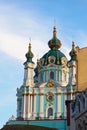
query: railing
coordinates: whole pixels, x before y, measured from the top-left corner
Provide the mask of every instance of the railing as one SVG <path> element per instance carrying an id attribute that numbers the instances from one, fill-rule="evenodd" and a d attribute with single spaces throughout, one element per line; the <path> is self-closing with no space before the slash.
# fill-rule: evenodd
<path id="1" fill-rule="evenodd" d="M 61 117 L 63 116 L 57 117 L 52 117 L 54 116 L 46 117 L 41 117 L 37 116 L 39 117 L 31 117 L 28 119 L 24 119 L 21 117 L 17 118 L 13 120 L 13 118 L 11 121 L 11 119 L 7 122 L 14 121 L 22 121 L 35 120 L 61 120 L 59 119 L 63 120 L 61 119 L 66 119 L 66 117 Z"/>
<path id="2" fill-rule="evenodd" d="M 66 119 L 66 117 L 61 117 L 63 116 L 57 117 L 49 116 L 51 117 L 36 117 L 35 120 L 52 120 L 50 119 L 54 120 L 61 119 Z"/>

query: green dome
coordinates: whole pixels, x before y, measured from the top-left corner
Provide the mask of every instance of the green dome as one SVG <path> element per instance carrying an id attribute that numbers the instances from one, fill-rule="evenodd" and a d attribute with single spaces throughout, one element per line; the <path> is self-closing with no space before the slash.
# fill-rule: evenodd
<path id="1" fill-rule="evenodd" d="M 48 42 L 48 46 L 51 48 L 40 60 L 40 64 L 38 65 L 43 66 L 44 65 L 53 64 L 62 65 L 63 64 L 63 60 L 61 59 L 65 59 L 66 62 L 67 60 L 67 59 L 65 55 L 59 50 L 58 50 L 61 46 L 61 42 L 56 36 L 56 27 L 54 26 L 53 34 L 53 38 Z"/>
<path id="2" fill-rule="evenodd" d="M 67 57 L 59 50 L 50 50 L 40 59 L 42 64 L 45 65 L 50 64 L 48 63 L 54 62 L 54 64 L 56 64 L 59 65 L 57 64 L 61 65 L 62 64 L 62 60 L 63 56 L 65 58 Z M 53 60 L 55 61 L 52 61 Z"/>
<path id="3" fill-rule="evenodd" d="M 49 48 L 53 49 L 57 49 L 61 47 L 61 45 L 62 45 L 60 40 L 56 37 L 56 32 L 57 34 L 56 30 L 56 27 L 54 25 L 53 38 L 50 40 L 49 40 L 48 44 Z"/>
<path id="4" fill-rule="evenodd" d="M 33 58 L 33 53 L 32 52 L 28 52 L 27 54 L 26 52 L 26 57 L 27 59 L 32 58 Z"/>
<path id="5" fill-rule="evenodd" d="M 32 52 L 28 52 L 27 54 L 26 52 L 26 56 L 27 60 L 30 59 L 34 58 L 33 57 L 33 53 Z"/>
<path id="6" fill-rule="evenodd" d="M 25 56 L 26 56 L 27 60 L 27 62 L 33 62 L 32 59 L 34 56 L 32 52 L 31 51 L 31 44 L 29 44 L 29 48 L 28 51 Z"/>
<path id="7" fill-rule="evenodd" d="M 72 49 L 69 54 L 71 56 L 71 60 L 76 60 L 76 54 L 74 42 L 72 42 Z"/>

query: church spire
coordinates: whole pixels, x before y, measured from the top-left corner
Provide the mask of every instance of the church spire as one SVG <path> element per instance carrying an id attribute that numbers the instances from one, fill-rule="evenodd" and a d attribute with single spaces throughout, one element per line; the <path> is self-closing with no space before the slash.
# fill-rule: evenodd
<path id="1" fill-rule="evenodd" d="M 74 41 L 72 41 L 72 50 L 74 50 L 75 46 Z"/>
<path id="2" fill-rule="evenodd" d="M 71 56 L 71 60 L 76 60 L 76 54 L 74 41 L 72 41 L 72 49 L 69 54 Z"/>
<path id="3" fill-rule="evenodd" d="M 32 59 L 34 56 L 31 50 L 31 41 L 30 39 L 29 48 L 28 46 L 28 51 L 25 56 L 26 56 L 27 60 L 27 62 L 33 62 Z"/>

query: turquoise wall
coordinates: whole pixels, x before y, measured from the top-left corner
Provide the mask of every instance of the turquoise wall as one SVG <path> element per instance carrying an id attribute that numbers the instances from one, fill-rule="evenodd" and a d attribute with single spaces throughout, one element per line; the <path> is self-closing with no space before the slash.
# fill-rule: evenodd
<path id="1" fill-rule="evenodd" d="M 36 97 L 36 103 L 37 101 L 36 106 L 36 116 L 38 117 L 39 116 L 40 108 L 40 100 L 39 93 Z"/>
<path id="2" fill-rule="evenodd" d="M 55 94 L 56 93 L 56 89 L 52 90 L 45 89 L 44 92 L 44 98 L 43 96 L 44 100 L 44 117 L 46 117 L 46 111 L 48 106 L 53 106 L 53 111 L 54 109 L 53 113 L 54 111 L 54 119 L 56 117 L 57 109 L 57 105 L 60 105 L 59 103 L 57 104 L 57 95 Z M 65 107 L 65 95 L 62 89 L 61 99 L 61 109 L 62 117 L 64 117 Z M 36 106 L 36 112 L 37 118 L 39 116 L 40 108 L 40 96 L 38 93 L 36 96 L 36 103 L 37 101 Z M 50 92 L 54 93 L 54 99 L 54 100 L 50 102 L 46 99 L 46 95 L 49 91 Z M 54 87 L 55 89 L 55 86 Z"/>
<path id="3" fill-rule="evenodd" d="M 50 90 L 45 90 L 44 99 L 44 117 L 46 117 L 46 111 L 48 106 L 53 106 L 54 117 L 56 117 L 57 107 L 55 106 L 57 106 L 56 102 L 57 104 L 57 95 L 55 94 L 56 92 L 56 90 L 52 90 L 48 91 Z M 50 92 L 54 93 L 54 100 L 50 102 L 48 100 L 47 102 L 46 95 L 49 91 Z"/>

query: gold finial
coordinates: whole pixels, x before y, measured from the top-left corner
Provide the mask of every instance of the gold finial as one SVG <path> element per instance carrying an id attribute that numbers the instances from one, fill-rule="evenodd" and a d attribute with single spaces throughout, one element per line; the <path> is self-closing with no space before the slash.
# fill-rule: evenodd
<path id="1" fill-rule="evenodd" d="M 53 37 L 56 37 L 56 32 L 57 34 L 56 29 L 56 19 L 54 17 L 54 24 L 53 33 Z"/>
<path id="2" fill-rule="evenodd" d="M 28 40 L 30 40 L 29 45 L 29 52 L 31 52 L 31 38 Z"/>
<path id="3" fill-rule="evenodd" d="M 57 34 L 56 30 L 56 26 L 54 26 L 53 31 L 53 37 L 56 37 L 56 32 Z"/>
<path id="4" fill-rule="evenodd" d="M 72 49 L 74 50 L 75 45 L 73 40 L 72 42 Z"/>
<path id="5" fill-rule="evenodd" d="M 31 52 L 31 43 L 29 43 L 29 52 Z"/>

